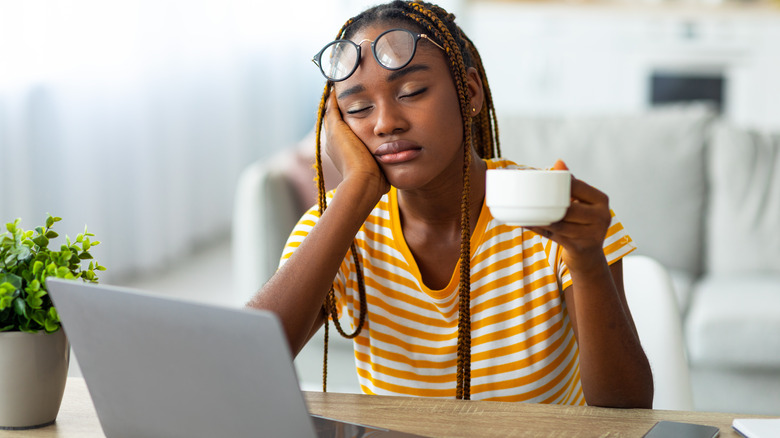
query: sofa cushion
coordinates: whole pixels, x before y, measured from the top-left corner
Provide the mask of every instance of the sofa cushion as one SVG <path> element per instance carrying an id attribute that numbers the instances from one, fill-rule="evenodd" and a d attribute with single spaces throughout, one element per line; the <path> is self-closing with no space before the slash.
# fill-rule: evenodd
<path id="1" fill-rule="evenodd" d="M 718 124 L 714 129 L 708 164 L 711 192 L 707 218 L 707 236 L 706 265 L 709 272 L 725 273 L 768 272 L 780 273 L 780 134 L 771 134 L 735 128 L 724 124 Z M 776 292 L 780 295 L 780 282 L 776 287 Z"/>
<path id="2" fill-rule="evenodd" d="M 758 369 L 780 369 L 780 317 L 780 274 L 743 274 L 739 275 L 706 275 L 696 285 L 685 327 L 690 363 L 696 367 L 721 368 L 750 367 Z"/>
<path id="3" fill-rule="evenodd" d="M 702 242 L 704 237 L 703 222 L 706 194 L 704 147 L 708 129 L 715 116 L 712 110 L 704 105 L 676 105 L 652 110 L 644 114 L 624 116 L 609 116 L 550 119 L 534 119 L 526 117 L 509 117 L 499 120 L 502 154 L 513 161 L 538 167 L 549 167 L 559 158 L 565 161 L 575 176 L 609 194 L 611 206 L 639 247 L 637 253 L 651 256 L 669 268 L 681 269 L 695 275 L 701 271 L 703 255 Z"/>

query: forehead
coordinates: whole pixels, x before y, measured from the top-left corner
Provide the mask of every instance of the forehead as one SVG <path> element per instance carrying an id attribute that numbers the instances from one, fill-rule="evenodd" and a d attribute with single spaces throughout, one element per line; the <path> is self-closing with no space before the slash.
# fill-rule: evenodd
<path id="1" fill-rule="evenodd" d="M 361 67 L 368 60 L 373 60 L 370 50 L 368 41 L 373 42 L 383 33 L 392 29 L 402 29 L 411 31 L 415 36 L 421 33 L 418 29 L 405 23 L 389 23 L 387 24 L 373 24 L 365 26 L 356 31 L 349 39 L 356 43 L 361 44 L 362 50 L 360 63 Z M 422 37 L 417 43 L 416 51 L 411 63 L 414 64 L 422 61 L 430 64 L 435 60 L 442 63 L 445 67 L 448 64 L 447 59 L 443 51 Z"/>
<path id="2" fill-rule="evenodd" d="M 382 33 L 391 29 L 403 29 L 408 30 L 415 34 L 421 33 L 418 28 L 407 23 L 397 22 L 389 22 L 385 23 L 372 23 L 361 27 L 353 33 L 349 39 L 355 42 L 359 42 L 367 39 L 373 41 Z"/>

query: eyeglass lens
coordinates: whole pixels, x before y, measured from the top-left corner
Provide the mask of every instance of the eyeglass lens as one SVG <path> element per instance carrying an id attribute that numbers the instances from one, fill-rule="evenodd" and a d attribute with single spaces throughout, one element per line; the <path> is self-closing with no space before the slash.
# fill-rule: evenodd
<path id="1" fill-rule="evenodd" d="M 384 34 L 374 43 L 374 53 L 377 60 L 381 65 L 389 69 L 397 69 L 406 65 L 411 59 L 413 55 L 415 42 L 413 35 L 405 31 L 393 31 Z"/>
<path id="2" fill-rule="evenodd" d="M 415 50 L 415 36 L 406 30 L 392 30 L 381 35 L 372 46 L 375 58 L 383 67 L 391 70 L 400 69 L 410 62 Z M 320 57 L 320 68 L 325 76 L 334 81 L 344 80 L 354 72 L 359 62 L 359 45 L 349 41 L 334 41 L 323 50 Z"/>
<path id="3" fill-rule="evenodd" d="M 358 49 L 354 44 L 344 41 L 337 41 L 328 45 L 322 53 L 320 59 L 322 72 L 331 80 L 342 80 L 351 75 L 358 62 Z"/>

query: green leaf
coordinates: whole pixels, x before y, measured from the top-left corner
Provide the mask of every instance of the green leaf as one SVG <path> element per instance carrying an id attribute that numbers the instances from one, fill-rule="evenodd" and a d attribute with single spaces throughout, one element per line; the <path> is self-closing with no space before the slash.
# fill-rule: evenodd
<path id="1" fill-rule="evenodd" d="M 70 271 L 67 267 L 63 266 L 62 266 L 58 268 L 56 273 L 58 278 L 65 278 L 66 275 L 70 273 Z"/>
<path id="2" fill-rule="evenodd" d="M 14 311 L 25 320 L 29 320 L 26 301 L 18 297 L 13 300 Z"/>
<path id="3" fill-rule="evenodd" d="M 0 299 L 0 311 L 7 309 L 5 308 L 10 308 L 14 300 L 14 296 L 5 296 L 1 298 Z"/>
<path id="4" fill-rule="evenodd" d="M 53 333 L 57 331 L 60 327 L 60 324 L 47 319 L 45 322 L 44 327 L 46 333 Z"/>
<path id="5" fill-rule="evenodd" d="M 35 279 L 28 284 L 26 290 L 28 293 L 32 293 L 36 292 L 41 291 L 40 287 L 41 287 L 39 280 Z"/>
<path id="6" fill-rule="evenodd" d="M 6 283 L 10 283 L 14 290 L 22 288 L 22 283 L 23 279 L 20 277 L 11 273 L 5 272 L 0 274 L 0 285 Z"/>
<path id="7" fill-rule="evenodd" d="M 52 239 L 53 239 L 59 236 L 56 232 L 52 230 L 48 230 L 45 235 L 47 238 Z"/>
<path id="8" fill-rule="evenodd" d="M 51 307 L 48 312 L 48 318 L 54 321 L 59 323 L 60 319 L 57 311 L 55 307 Z"/>
<path id="9" fill-rule="evenodd" d="M 43 303 L 42 297 L 46 294 L 44 291 L 29 291 L 28 289 L 28 294 L 26 300 L 27 307 L 31 309 L 39 309 L 42 307 Z"/>
<path id="10" fill-rule="evenodd" d="M 38 236 L 33 238 L 32 241 L 37 245 L 42 248 L 46 248 L 47 247 L 49 243 L 49 239 L 45 236 L 44 235 L 40 235 Z"/>
<path id="11" fill-rule="evenodd" d="M 32 320 L 42 326 L 46 325 L 45 324 L 47 312 L 41 309 L 40 309 L 33 311 L 31 318 Z"/>
<path id="12" fill-rule="evenodd" d="M 55 323 L 50 321 L 51 320 L 46 320 L 44 326 L 45 331 L 50 334 L 56 332 L 60 327 L 59 323 Z"/>
<path id="13" fill-rule="evenodd" d="M 13 325 L 8 325 L 4 327 L 0 327 L 0 332 L 4 332 L 13 330 L 14 329 L 14 325 L 12 324 Z"/>
<path id="14" fill-rule="evenodd" d="M 33 263 L 32 269 L 33 275 L 37 276 L 43 271 L 44 265 L 42 261 L 38 260 Z"/>
<path id="15" fill-rule="evenodd" d="M 16 290 L 16 289 L 12 284 L 8 282 L 3 282 L 5 283 L 0 283 L 0 297 L 11 296 L 13 296 L 13 294 Z"/>
<path id="16" fill-rule="evenodd" d="M 93 257 L 90 253 L 85 251 L 80 254 L 79 255 L 79 259 L 84 260 L 89 260 L 93 259 Z"/>
<path id="17" fill-rule="evenodd" d="M 14 222 L 11 222 L 6 224 L 6 228 L 11 234 L 15 234 L 18 227 L 21 222 L 21 218 L 17 218 Z"/>
<path id="18" fill-rule="evenodd" d="M 54 219 L 50 214 L 47 218 L 46 222 L 46 226 L 47 228 L 51 228 L 54 223 Z"/>

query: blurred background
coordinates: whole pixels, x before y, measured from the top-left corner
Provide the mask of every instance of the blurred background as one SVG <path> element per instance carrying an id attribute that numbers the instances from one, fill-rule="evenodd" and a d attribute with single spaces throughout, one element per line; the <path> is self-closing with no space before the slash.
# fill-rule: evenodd
<path id="1" fill-rule="evenodd" d="M 143 282 L 186 264 L 190 256 L 212 249 L 212 269 L 198 270 L 219 285 L 222 296 L 232 294 L 228 248 L 235 183 L 242 168 L 295 143 L 312 129 L 323 80 L 310 60 L 348 18 L 373 3 L 365 0 L 300 0 L 293 3 L 244 0 L 157 1 L 107 2 L 97 0 L 25 1 L 0 0 L 0 218 L 6 223 L 20 216 L 26 229 L 42 224 L 48 212 L 65 218 L 56 228 L 62 233 L 77 234 L 86 225 L 104 243 L 93 252 L 108 269 L 102 281 L 117 283 Z M 780 38 L 778 7 L 763 3 L 724 3 L 713 0 L 625 0 L 614 2 L 540 2 L 452 0 L 439 3 L 454 13 L 482 52 L 499 112 L 538 115 L 637 111 L 669 98 L 663 93 L 676 84 L 715 101 L 725 115 L 756 126 L 777 126 L 780 109 L 773 98 L 780 74 L 776 52 Z"/>
<path id="2" fill-rule="evenodd" d="M 148 279 L 182 265 L 187 258 L 205 248 L 224 247 L 229 237 L 235 183 L 242 168 L 299 140 L 312 128 L 323 82 L 310 57 L 334 36 L 346 17 L 362 7 L 348 0 L 285 2 L 234 0 L 105 2 L 100 0 L 24 1 L 0 0 L 0 219 L 5 223 L 20 217 L 26 230 L 44 223 L 47 212 L 65 218 L 55 228 L 74 237 L 87 225 L 102 243 L 93 253 L 109 269 L 102 277 L 104 282 L 123 283 Z M 230 273 L 226 265 L 209 273 L 226 293 L 230 287 Z"/>
<path id="3" fill-rule="evenodd" d="M 73 238 L 87 226 L 102 243 L 91 252 L 107 268 L 100 280 L 218 304 L 241 305 L 254 290 L 236 290 L 230 238 L 236 184 L 243 169 L 294 146 L 312 130 L 324 80 L 310 58 L 333 38 L 346 19 L 376 2 L 364 0 L 299 0 L 292 2 L 257 0 L 139 0 L 121 2 L 96 0 L 0 0 L 0 220 L 6 223 L 22 217 L 25 230 L 44 224 L 47 213 L 64 218 L 54 229 Z M 631 114 L 673 102 L 709 101 L 723 119 L 745 128 L 780 130 L 780 0 L 578 0 L 574 1 L 448 0 L 437 2 L 453 13 L 481 52 L 499 117 Z M 321 347 L 315 345 L 296 363 L 317 382 Z M 348 343 L 342 362 L 333 367 L 348 370 L 346 380 L 333 382 L 335 387 L 355 388 Z"/>

